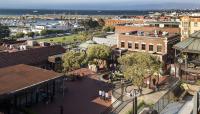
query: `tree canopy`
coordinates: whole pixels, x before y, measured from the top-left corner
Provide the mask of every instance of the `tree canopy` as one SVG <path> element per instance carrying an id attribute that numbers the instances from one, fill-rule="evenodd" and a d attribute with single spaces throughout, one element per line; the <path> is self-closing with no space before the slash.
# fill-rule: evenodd
<path id="1" fill-rule="evenodd" d="M 15 37 L 17 38 L 21 38 L 24 37 L 25 34 L 23 32 L 20 32 L 16 33 Z"/>
<path id="2" fill-rule="evenodd" d="M 153 75 L 154 73 L 158 73 L 160 69 L 161 65 L 161 63 L 156 57 L 149 55 L 151 54 L 143 53 L 133 53 L 125 55 L 120 58 L 119 58 L 118 62 L 121 64 L 121 68 L 125 78 L 131 80 L 135 86 L 141 87 L 143 83 L 145 76 L 149 75 Z"/>
<path id="3" fill-rule="evenodd" d="M 41 31 L 40 34 L 43 35 L 56 34 L 60 34 L 66 32 L 63 30 L 47 30 L 45 29 Z"/>
<path id="4" fill-rule="evenodd" d="M 9 37 L 10 33 L 9 27 L 8 26 L 4 26 L 0 24 L 0 39 L 7 37 Z"/>
<path id="5" fill-rule="evenodd" d="M 99 22 L 95 20 L 94 21 L 91 17 L 90 19 L 82 22 L 82 25 L 87 29 L 93 29 L 99 27 L 100 27 Z"/>
<path id="6" fill-rule="evenodd" d="M 35 33 L 33 32 L 29 32 L 27 33 L 28 37 L 34 37 Z"/>
<path id="7" fill-rule="evenodd" d="M 102 45 L 99 44 L 95 45 L 89 46 L 86 53 L 87 53 L 87 57 L 91 60 L 96 59 L 106 60 L 111 56 L 111 52 L 112 52 L 110 47 L 109 47 L 105 45 Z"/>
<path id="8" fill-rule="evenodd" d="M 77 69 L 81 67 L 81 65 L 83 62 L 85 58 L 85 53 L 81 52 L 69 51 L 68 53 L 67 51 L 64 55 L 62 59 L 63 60 L 63 64 L 64 70 L 65 72 L 70 71 L 74 69 Z"/>

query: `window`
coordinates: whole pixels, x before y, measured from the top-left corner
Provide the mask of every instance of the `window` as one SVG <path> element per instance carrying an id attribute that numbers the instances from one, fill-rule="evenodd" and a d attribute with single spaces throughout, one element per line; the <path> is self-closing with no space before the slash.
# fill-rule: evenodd
<path id="1" fill-rule="evenodd" d="M 149 45 L 149 51 L 153 51 L 153 45 Z"/>
<path id="2" fill-rule="evenodd" d="M 198 27 L 198 23 L 196 22 L 194 22 L 194 27 Z"/>
<path id="3" fill-rule="evenodd" d="M 130 42 L 128 42 L 128 48 L 132 48 L 132 43 Z"/>
<path id="4" fill-rule="evenodd" d="M 135 43 L 135 49 L 139 49 L 139 44 L 137 43 Z"/>
<path id="5" fill-rule="evenodd" d="M 146 44 L 142 44 L 142 50 L 146 50 Z"/>
<path id="6" fill-rule="evenodd" d="M 125 46 L 125 42 L 121 42 L 121 48 L 124 48 Z"/>
<path id="7" fill-rule="evenodd" d="M 157 52 L 162 52 L 162 46 L 161 45 L 157 45 Z"/>
<path id="8" fill-rule="evenodd" d="M 188 22 L 183 22 L 183 27 L 188 27 Z"/>

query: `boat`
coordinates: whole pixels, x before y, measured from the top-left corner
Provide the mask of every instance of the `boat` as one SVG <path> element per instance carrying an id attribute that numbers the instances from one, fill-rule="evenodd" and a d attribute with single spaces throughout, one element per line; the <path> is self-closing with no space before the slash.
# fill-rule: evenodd
<path id="1" fill-rule="evenodd" d="M 33 13 L 38 13 L 38 11 L 36 10 L 34 10 Z"/>

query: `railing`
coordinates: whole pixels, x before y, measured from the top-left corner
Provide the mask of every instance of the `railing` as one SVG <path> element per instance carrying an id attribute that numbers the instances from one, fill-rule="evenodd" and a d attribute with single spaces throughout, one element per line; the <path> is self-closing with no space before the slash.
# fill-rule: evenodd
<path id="1" fill-rule="evenodd" d="M 107 108 L 105 108 L 107 109 L 100 114 L 113 114 L 111 113 L 114 107 L 113 106 L 117 105 L 117 108 L 122 102 L 120 102 L 121 97 L 118 98 L 118 99 Z M 120 104 L 116 104 L 119 103 L 120 103 Z"/>
<path id="2" fill-rule="evenodd" d="M 113 97 L 117 98 L 117 100 L 110 105 L 106 110 L 101 113 L 102 114 L 115 114 L 121 111 L 126 105 L 132 101 L 133 100 L 124 101 L 122 100 L 124 96 L 121 95 L 121 93 L 116 92 L 116 90 L 121 88 L 121 86 L 120 82 L 119 82 L 115 84 L 115 88 L 112 93 Z M 124 86 L 126 86 L 130 85 L 130 81 L 125 81 Z"/>
<path id="3" fill-rule="evenodd" d="M 168 90 L 168 92 L 157 101 L 157 102 L 151 107 L 159 113 L 172 101 L 174 100 L 174 96 L 173 91 L 174 90 L 177 88 L 180 83 L 180 81 L 178 81 L 170 88 L 172 89 Z"/>

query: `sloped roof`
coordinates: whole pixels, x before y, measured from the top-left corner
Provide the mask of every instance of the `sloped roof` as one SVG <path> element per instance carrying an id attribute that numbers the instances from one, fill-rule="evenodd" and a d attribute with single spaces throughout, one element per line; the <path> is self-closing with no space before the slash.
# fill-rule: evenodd
<path id="1" fill-rule="evenodd" d="M 52 46 L 46 47 L 36 48 L 28 50 L 15 52 L 7 53 L 9 52 L 1 52 L 0 55 L 0 68 L 14 65 L 21 64 L 34 65 L 38 65 L 44 62 L 48 61 L 48 57 L 54 55 L 60 54 L 65 52 L 65 49 L 60 46 L 56 45 L 57 46 Z"/>
<path id="2" fill-rule="evenodd" d="M 36 67 L 31 66 L 22 64 L 20 64 L 18 65 L 11 66 L 9 67 L 1 68 L 0 71 L 0 95 L 8 94 L 25 89 L 29 87 L 34 86 L 38 84 L 58 78 L 62 77 L 64 75 L 59 73 L 58 73 L 51 71 L 50 71 Z"/>
<path id="3" fill-rule="evenodd" d="M 191 35 L 190 36 L 188 39 L 183 40 L 183 41 L 178 43 L 175 45 L 174 46 L 175 49 L 185 52 L 200 53 L 200 31 L 198 31 L 196 32 Z"/>

